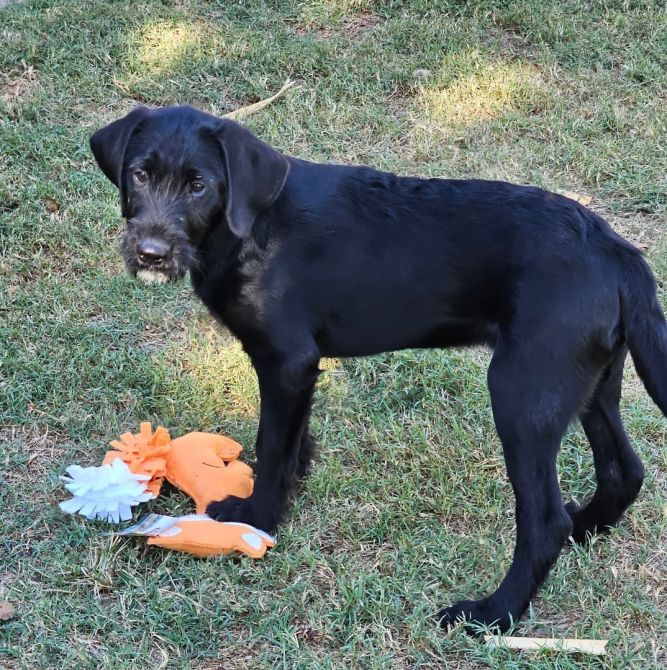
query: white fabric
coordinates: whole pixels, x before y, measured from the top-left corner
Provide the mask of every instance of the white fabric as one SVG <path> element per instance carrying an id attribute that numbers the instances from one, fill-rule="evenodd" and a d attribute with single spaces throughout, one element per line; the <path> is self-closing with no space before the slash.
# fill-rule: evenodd
<path id="1" fill-rule="evenodd" d="M 259 535 L 252 533 L 242 533 L 241 537 L 249 546 L 256 550 L 261 549 L 262 545 L 262 541 Z"/>
<path id="2" fill-rule="evenodd" d="M 131 519 L 132 515 L 131 507 L 154 498 L 153 494 L 146 490 L 146 482 L 150 479 L 149 475 L 132 473 L 125 462 L 117 457 L 112 463 L 100 466 L 83 468 L 77 465 L 72 465 L 66 470 L 67 476 L 62 476 L 61 480 L 65 482 L 65 488 L 74 496 L 69 500 L 60 503 L 60 507 L 64 512 L 72 514 L 78 513 L 90 519 L 100 519 L 116 523 Z"/>

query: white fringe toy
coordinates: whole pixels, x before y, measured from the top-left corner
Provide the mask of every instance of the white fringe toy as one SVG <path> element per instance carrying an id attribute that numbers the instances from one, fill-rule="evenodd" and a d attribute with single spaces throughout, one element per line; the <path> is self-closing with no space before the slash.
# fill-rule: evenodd
<path id="1" fill-rule="evenodd" d="M 146 490 L 146 482 L 150 479 L 149 475 L 132 473 L 124 461 L 118 458 L 109 464 L 93 467 L 70 466 L 66 471 L 67 475 L 59 478 L 65 482 L 65 487 L 74 497 L 58 505 L 64 512 L 72 514 L 79 513 L 89 519 L 99 519 L 117 523 L 131 519 L 132 515 L 131 507 L 154 498 L 153 494 Z"/>

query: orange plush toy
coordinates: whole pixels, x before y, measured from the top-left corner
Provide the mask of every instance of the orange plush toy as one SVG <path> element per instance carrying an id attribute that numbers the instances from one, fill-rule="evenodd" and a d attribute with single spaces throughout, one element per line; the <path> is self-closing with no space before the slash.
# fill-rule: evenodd
<path id="1" fill-rule="evenodd" d="M 193 432 L 172 440 L 167 430 L 160 426 L 153 433 L 150 422 L 143 422 L 139 434 L 125 433 L 118 440 L 110 443 L 115 449 L 106 453 L 102 466 L 108 467 L 119 458 L 123 463 L 119 467 L 127 466 L 128 476 L 140 476 L 146 479 L 145 493 L 157 498 L 164 478 L 189 495 L 195 502 L 197 514 L 178 518 L 150 516 L 122 534 L 150 535 L 149 544 L 186 552 L 199 556 L 213 556 L 238 551 L 255 558 L 263 556 L 267 549 L 275 545 L 275 540 L 265 533 L 246 524 L 218 522 L 204 515 L 205 509 L 210 502 L 232 495 L 244 498 L 250 496 L 253 490 L 252 468 L 238 459 L 242 450 L 241 445 L 229 438 L 211 433 Z M 95 497 L 104 499 L 104 489 L 93 484 L 88 495 L 95 503 Z M 96 474 L 89 474 L 87 481 L 96 481 Z"/>
<path id="2" fill-rule="evenodd" d="M 182 490 L 195 501 L 197 514 L 203 514 L 209 503 L 231 495 L 243 498 L 250 496 L 253 490 L 252 468 L 238 459 L 242 449 L 241 445 L 229 438 L 220 435 L 198 432 L 192 432 L 172 441 L 166 461 L 166 477 L 170 483 Z"/>

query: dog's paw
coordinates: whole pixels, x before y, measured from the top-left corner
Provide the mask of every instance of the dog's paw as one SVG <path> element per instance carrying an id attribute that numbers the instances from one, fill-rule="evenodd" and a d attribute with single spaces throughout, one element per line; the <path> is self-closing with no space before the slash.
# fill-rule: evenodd
<path id="1" fill-rule="evenodd" d="M 565 510 L 572 520 L 573 526 L 570 536 L 576 544 L 584 544 L 587 539 L 586 530 L 583 526 L 581 516 L 582 507 L 573 501 L 570 501 L 563 506 Z"/>
<path id="2" fill-rule="evenodd" d="M 249 498 L 241 498 L 234 496 L 230 496 L 220 501 L 211 502 L 206 509 L 206 513 L 215 520 L 223 522 L 236 522 L 254 525 L 255 516 L 252 504 Z"/>
<path id="3" fill-rule="evenodd" d="M 590 518 L 588 508 L 584 508 L 572 501 L 564 505 L 565 510 L 571 518 L 573 525 L 570 535 L 576 544 L 586 544 L 594 534 L 600 533 L 605 534 L 609 529 L 604 527 L 598 528 L 595 520 Z"/>
<path id="4" fill-rule="evenodd" d="M 504 632 L 508 630 L 513 623 L 510 613 L 505 609 L 500 609 L 493 606 L 486 600 L 478 601 L 461 601 L 447 608 L 442 609 L 437 615 L 437 621 L 441 628 L 447 629 L 462 623 L 464 627 L 465 632 L 472 636 L 479 636 L 483 627 Z"/>
<path id="5" fill-rule="evenodd" d="M 223 500 L 210 503 L 206 509 L 206 514 L 215 520 L 223 522 L 231 522 L 244 523 L 266 532 L 270 532 L 274 530 L 270 519 L 265 515 L 258 513 L 254 506 L 252 497 L 246 498 L 241 498 L 234 496 L 229 496 Z"/>

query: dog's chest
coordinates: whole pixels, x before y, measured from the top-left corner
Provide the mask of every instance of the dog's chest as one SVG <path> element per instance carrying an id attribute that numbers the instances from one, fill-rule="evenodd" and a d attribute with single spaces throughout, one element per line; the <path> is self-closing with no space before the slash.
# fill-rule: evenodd
<path id="1" fill-rule="evenodd" d="M 264 302 L 262 295 L 257 286 L 257 281 L 246 265 L 237 265 L 215 268 L 203 266 L 197 271 L 192 272 L 192 282 L 195 293 L 212 315 L 244 343 L 257 337 L 258 326 L 261 322 L 261 318 Z"/>

